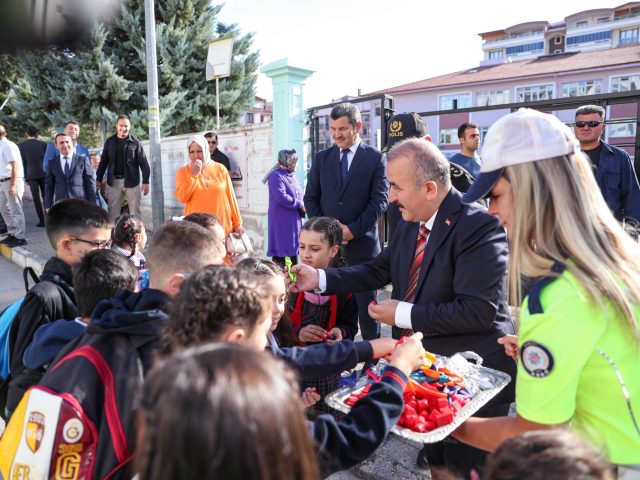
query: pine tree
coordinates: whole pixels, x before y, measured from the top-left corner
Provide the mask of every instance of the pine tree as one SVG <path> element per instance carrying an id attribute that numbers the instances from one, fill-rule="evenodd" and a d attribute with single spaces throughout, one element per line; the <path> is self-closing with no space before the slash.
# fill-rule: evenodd
<path id="1" fill-rule="evenodd" d="M 99 130 L 111 132 L 116 115 L 124 113 L 130 116 L 134 135 L 147 139 L 147 75 L 144 12 L 143 2 L 136 0 L 124 0 L 119 14 L 109 26 L 98 25 L 75 47 L 64 48 L 53 46 L 47 49 L 22 51 L 16 55 L 0 56 L 0 104 L 7 92 L 9 82 L 17 93 L 0 117 L 10 130 L 22 132 L 29 123 L 45 132 L 61 126 L 71 118 L 81 123 L 81 135 Z M 222 7 L 212 5 L 209 0 L 157 0 L 156 5 L 156 30 L 161 123 L 163 135 L 178 134 L 204 130 L 214 125 L 216 112 L 215 82 L 206 82 L 205 69 L 209 41 L 231 35 L 235 37 L 230 77 L 219 80 L 221 125 L 234 126 L 253 101 L 259 65 L 258 52 L 252 52 L 253 34 L 241 35 L 237 24 L 225 25 L 215 20 Z M 98 139 L 86 139 L 90 145 L 97 144 Z"/>
<path id="2" fill-rule="evenodd" d="M 71 88 L 66 88 L 63 104 L 64 108 L 60 109 L 60 113 L 64 112 L 64 119 L 56 114 L 54 123 L 60 123 L 66 121 L 68 112 L 73 112 L 73 117 L 83 122 L 96 126 L 101 132 L 103 142 L 107 133 L 112 130 L 119 112 L 117 108 L 118 104 L 129 99 L 128 89 L 129 81 L 115 72 L 115 67 L 110 57 L 105 54 L 103 50 L 106 37 L 106 32 L 104 26 L 97 23 L 87 35 L 86 42 L 83 42 L 83 48 L 75 52 L 73 60 L 73 67 L 68 73 L 66 81 Z"/>
<path id="3" fill-rule="evenodd" d="M 70 59 L 63 51 L 54 47 L 50 49 L 23 50 L 16 55 L 17 68 L 21 75 L 15 82 L 14 87 L 16 96 L 13 102 L 14 114 L 14 122 L 23 126 L 33 125 L 42 131 L 48 131 L 53 126 L 57 126 L 58 119 L 62 116 L 63 100 L 65 93 L 67 71 L 71 68 Z"/>
<path id="4" fill-rule="evenodd" d="M 208 129 L 214 124 L 216 112 L 215 83 L 205 81 L 205 67 L 209 41 L 233 34 L 236 38 L 234 43 L 231 76 L 219 81 L 221 124 L 228 126 L 236 125 L 239 118 L 250 106 L 254 98 L 259 64 L 258 53 L 250 51 L 253 41 L 253 34 L 241 36 L 237 25 L 225 25 L 215 21 L 222 6 L 213 6 L 209 0 L 161 0 L 156 3 L 156 34 L 158 58 L 158 76 L 162 135 L 178 134 Z M 118 72 L 130 80 L 130 98 L 121 105 L 122 110 L 130 114 L 135 134 L 146 137 L 146 71 L 146 55 L 144 35 L 144 9 L 141 1 L 129 0 L 124 2 L 121 15 L 112 26 L 105 50 L 111 55 Z"/>
<path id="5" fill-rule="evenodd" d="M 77 121 L 82 125 L 80 141 L 93 145 L 99 144 L 102 139 L 95 137 L 95 133 L 108 128 L 115 123 L 117 103 L 128 99 L 128 81 L 115 72 L 115 67 L 103 51 L 106 32 L 102 25 L 98 24 L 72 49 L 53 46 L 47 49 L 20 51 L 17 56 L 17 68 L 24 75 L 16 81 L 14 88 L 16 92 L 13 121 L 23 127 L 30 124 L 46 132 L 53 127 L 59 130 L 69 120 Z"/>

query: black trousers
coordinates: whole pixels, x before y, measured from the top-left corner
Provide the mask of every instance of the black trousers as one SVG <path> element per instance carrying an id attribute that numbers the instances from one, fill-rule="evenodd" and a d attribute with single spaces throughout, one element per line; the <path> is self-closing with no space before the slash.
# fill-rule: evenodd
<path id="1" fill-rule="evenodd" d="M 443 441 L 431 444 L 425 444 L 422 453 L 426 453 L 433 480 L 438 480 L 438 469 L 456 474 L 462 478 L 469 479 L 471 470 L 474 469 L 481 473 L 488 453 L 487 451 L 481 450 L 460 442 L 450 436 Z M 493 406 L 485 407 L 476 412 L 474 416 L 486 418 L 502 416 L 507 416 L 509 412 L 510 404 L 499 404 Z"/>
<path id="2" fill-rule="evenodd" d="M 45 221 L 43 206 L 44 193 L 45 187 L 44 182 L 45 184 L 45 179 L 33 179 L 27 181 L 30 188 L 31 194 L 34 202 L 34 206 L 39 219 L 40 223 L 44 223 Z"/>
<path id="3" fill-rule="evenodd" d="M 367 291 L 365 292 L 355 293 L 354 296 L 356 300 L 358 311 L 358 316 L 361 336 L 365 340 L 372 340 L 380 337 L 381 333 L 381 328 L 380 323 L 370 318 L 368 311 L 368 307 L 372 300 L 377 300 L 377 291 Z"/>

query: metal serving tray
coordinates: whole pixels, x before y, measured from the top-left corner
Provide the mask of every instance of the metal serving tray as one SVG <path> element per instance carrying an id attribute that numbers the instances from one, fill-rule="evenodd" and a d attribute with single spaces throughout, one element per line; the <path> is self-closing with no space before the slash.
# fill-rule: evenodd
<path id="1" fill-rule="evenodd" d="M 441 363 L 457 373 L 461 374 L 469 391 L 473 395 L 471 401 L 458 411 L 454 417 L 453 422 L 449 424 L 425 433 L 417 432 L 395 425 L 391 431 L 400 436 L 419 443 L 434 443 L 444 439 L 496 395 L 511 381 L 511 377 L 503 372 L 481 366 L 482 359 L 476 354 L 472 352 L 463 352 L 450 357 L 436 356 L 437 364 Z M 343 413 L 348 413 L 352 409 L 345 402 L 351 394 L 361 389 L 372 380 L 363 376 L 353 387 L 344 387 L 333 392 L 325 398 L 325 403 L 331 407 Z M 386 365 L 385 361 L 381 360 L 375 368 L 376 373 L 380 374 Z M 466 358 L 471 358 L 479 363 L 475 364 L 468 362 Z"/>

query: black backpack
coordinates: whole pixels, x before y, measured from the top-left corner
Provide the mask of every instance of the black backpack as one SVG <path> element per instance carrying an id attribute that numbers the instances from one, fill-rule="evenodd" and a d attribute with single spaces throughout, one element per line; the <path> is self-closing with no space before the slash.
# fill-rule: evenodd
<path id="1" fill-rule="evenodd" d="M 5 307 L 0 314 L 0 417 L 5 418 L 4 413 L 8 389 L 10 370 L 10 331 L 14 320 L 21 307 L 25 297 L 23 296 L 15 302 Z M 39 283 L 39 278 L 32 267 L 25 267 L 23 271 L 23 278 L 25 289 L 25 294 L 29 292 L 29 275 L 35 284 Z"/>

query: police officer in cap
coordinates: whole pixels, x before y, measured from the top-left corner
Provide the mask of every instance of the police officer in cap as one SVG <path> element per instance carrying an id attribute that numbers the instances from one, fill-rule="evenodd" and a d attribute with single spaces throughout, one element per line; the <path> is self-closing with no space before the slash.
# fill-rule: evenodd
<path id="1" fill-rule="evenodd" d="M 400 113 L 392 116 L 387 125 L 387 143 L 382 152 L 384 154 L 397 142 L 410 138 L 422 138 L 427 141 L 432 141 L 428 128 L 426 124 L 418 113 Z M 450 162 L 450 168 L 451 182 L 452 186 L 462 193 L 466 192 L 474 181 L 474 177 L 464 168 Z M 392 238 L 395 228 L 402 217 L 397 205 L 390 203 L 386 213 L 387 217 L 388 233 L 387 239 Z"/>

